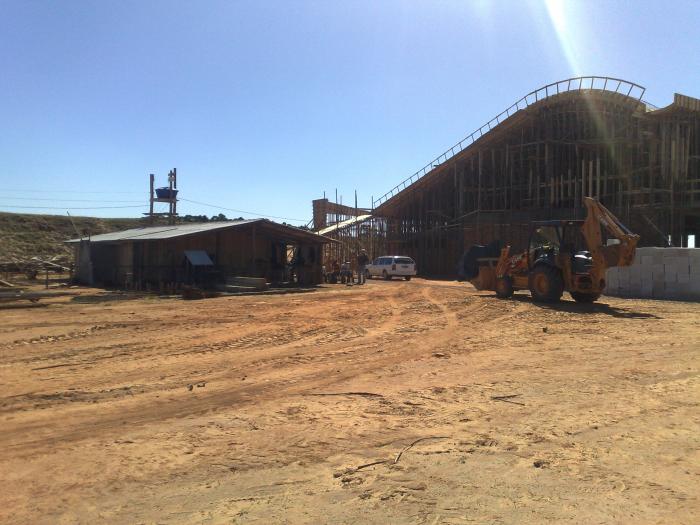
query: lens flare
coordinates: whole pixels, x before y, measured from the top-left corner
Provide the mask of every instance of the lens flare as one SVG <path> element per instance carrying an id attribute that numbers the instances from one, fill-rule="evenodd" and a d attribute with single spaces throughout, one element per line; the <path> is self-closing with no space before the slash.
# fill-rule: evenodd
<path id="1" fill-rule="evenodd" d="M 546 10 L 559 43 L 559 47 L 571 70 L 575 76 L 583 76 L 589 74 L 603 72 L 583 72 L 580 64 L 585 63 L 585 56 L 577 52 L 577 48 L 581 50 L 584 44 L 575 34 L 581 34 L 581 26 L 585 24 L 585 18 L 575 11 L 576 4 L 572 1 L 562 0 L 545 0 Z M 583 87 L 581 94 L 589 110 L 589 114 L 597 132 L 595 142 L 591 144 L 592 148 L 588 155 L 591 162 L 594 155 L 598 158 L 602 157 L 603 150 L 607 150 L 610 159 L 615 173 L 621 170 L 614 138 L 611 134 L 611 128 L 605 118 L 606 113 L 603 109 L 604 99 L 599 96 L 600 90 L 604 89 L 603 86 L 595 86 L 591 83 L 590 87 Z"/>
<path id="2" fill-rule="evenodd" d="M 581 69 L 574 48 L 574 39 L 571 28 L 569 24 L 571 17 L 567 17 L 566 8 L 566 3 L 562 0 L 545 0 L 545 6 L 549 17 L 555 32 L 561 49 L 572 71 L 578 76 L 582 75 Z"/>

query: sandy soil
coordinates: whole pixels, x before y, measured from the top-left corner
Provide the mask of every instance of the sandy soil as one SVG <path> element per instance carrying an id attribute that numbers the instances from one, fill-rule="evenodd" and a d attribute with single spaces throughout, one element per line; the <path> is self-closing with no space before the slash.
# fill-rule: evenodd
<path id="1" fill-rule="evenodd" d="M 409 282 L 371 282 L 363 287 L 330 286 L 309 294 L 218 298 L 200 301 L 148 298 L 124 300 L 93 292 L 59 300 L 48 308 L 0 310 L 0 468 L 4 476 L 0 499 L 0 523 L 497 523 L 694 523 L 700 513 L 700 416 L 699 407 L 700 304 L 604 298 L 601 304 L 583 307 L 568 301 L 554 308 L 535 305 L 524 295 L 503 302 L 463 284 L 417 280 Z"/>

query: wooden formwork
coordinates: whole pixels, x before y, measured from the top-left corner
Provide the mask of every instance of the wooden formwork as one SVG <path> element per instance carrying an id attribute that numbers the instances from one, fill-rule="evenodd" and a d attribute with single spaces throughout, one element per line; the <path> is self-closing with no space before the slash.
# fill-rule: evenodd
<path id="1" fill-rule="evenodd" d="M 689 234 L 700 233 L 700 107 L 697 100 L 677 95 L 674 103 L 663 109 L 654 110 L 637 98 L 603 89 L 580 89 L 551 95 L 515 112 L 472 143 L 387 199 L 373 210 L 374 218 L 368 227 L 373 234 L 373 246 L 383 246 L 379 251 L 413 256 L 423 274 L 453 275 L 456 261 L 467 246 L 499 239 L 519 249 L 524 247 L 532 220 L 581 218 L 585 215 L 584 196 L 596 197 L 641 236 L 641 245 L 682 245 Z"/>

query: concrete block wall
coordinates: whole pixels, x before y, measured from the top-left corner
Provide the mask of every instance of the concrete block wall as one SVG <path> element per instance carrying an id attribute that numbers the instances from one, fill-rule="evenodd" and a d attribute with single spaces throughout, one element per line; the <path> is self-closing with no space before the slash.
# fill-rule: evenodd
<path id="1" fill-rule="evenodd" d="M 610 296 L 700 301 L 700 248 L 637 248 L 633 266 L 622 268 L 609 268 L 606 278 L 607 283 L 605 294 Z"/>

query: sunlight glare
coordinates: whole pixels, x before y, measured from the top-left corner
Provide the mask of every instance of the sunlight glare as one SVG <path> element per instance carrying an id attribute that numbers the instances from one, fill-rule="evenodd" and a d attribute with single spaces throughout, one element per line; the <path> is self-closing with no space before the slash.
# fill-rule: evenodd
<path id="1" fill-rule="evenodd" d="M 582 75 L 574 49 L 574 39 L 569 22 L 571 13 L 567 13 L 566 5 L 564 0 L 545 0 L 545 4 L 547 12 L 557 37 L 561 49 L 573 73 L 577 76 Z"/>

